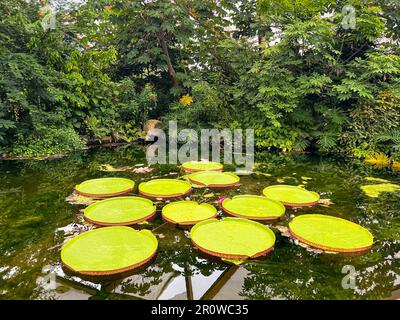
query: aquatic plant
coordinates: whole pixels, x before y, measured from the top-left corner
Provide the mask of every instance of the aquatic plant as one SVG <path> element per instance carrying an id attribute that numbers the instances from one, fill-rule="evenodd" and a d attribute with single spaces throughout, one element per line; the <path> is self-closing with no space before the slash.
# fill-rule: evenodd
<path id="1" fill-rule="evenodd" d="M 389 166 L 390 160 L 388 156 L 383 153 L 374 153 L 376 154 L 367 157 L 364 161 L 366 164 L 378 167 L 385 167 Z"/>
<path id="2" fill-rule="evenodd" d="M 391 183 L 383 183 L 381 184 L 364 185 L 359 188 L 367 195 L 367 196 L 377 198 L 375 197 L 379 197 L 381 193 L 386 192 L 393 192 L 400 191 L 400 185 L 395 184 Z"/>

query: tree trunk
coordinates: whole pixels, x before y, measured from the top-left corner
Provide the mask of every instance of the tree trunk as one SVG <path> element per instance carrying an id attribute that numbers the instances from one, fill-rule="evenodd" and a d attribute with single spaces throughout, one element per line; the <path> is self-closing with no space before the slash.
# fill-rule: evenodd
<path id="1" fill-rule="evenodd" d="M 165 37 L 163 35 L 159 35 L 158 38 L 163 52 L 166 57 L 167 67 L 168 65 L 168 71 L 171 77 L 173 82 L 173 86 L 176 87 L 179 85 L 179 82 L 176 76 L 176 72 L 172 64 L 171 57 L 170 59 L 169 50 L 166 41 Z"/>

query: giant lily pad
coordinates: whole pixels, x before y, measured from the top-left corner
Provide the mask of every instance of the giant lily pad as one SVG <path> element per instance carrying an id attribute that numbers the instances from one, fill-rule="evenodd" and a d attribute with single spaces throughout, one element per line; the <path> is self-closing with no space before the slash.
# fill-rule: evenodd
<path id="1" fill-rule="evenodd" d="M 236 174 L 229 172 L 204 171 L 203 171 L 199 172 L 193 173 L 188 176 L 189 180 L 194 184 L 205 187 L 213 188 L 217 188 L 230 187 L 239 184 L 240 178 Z"/>
<path id="2" fill-rule="evenodd" d="M 309 191 L 303 188 L 295 186 L 285 185 L 275 185 L 267 187 L 263 190 L 263 194 L 268 198 L 274 200 L 282 202 L 286 206 L 296 207 L 311 206 L 317 204 L 320 198 L 319 194 L 315 192 Z"/>
<path id="3" fill-rule="evenodd" d="M 202 251 L 208 254 L 224 258 L 233 259 L 240 259 L 255 258 L 263 255 L 272 250 L 275 243 L 275 235 L 273 231 L 264 225 L 260 223 L 245 219 L 237 218 L 225 218 L 221 220 L 213 219 L 203 221 L 195 225 L 190 232 L 191 239 L 194 245 Z"/>
<path id="4" fill-rule="evenodd" d="M 256 220 L 274 220 L 278 219 L 285 213 L 285 209 L 284 205 L 280 202 L 266 198 L 261 196 L 249 195 L 238 195 L 240 196 L 235 196 L 231 199 L 227 197 L 222 203 L 222 207 L 225 212 L 234 216 Z"/>
<path id="5" fill-rule="evenodd" d="M 61 251 L 61 258 L 63 263 L 66 268 L 75 273 L 92 276 L 112 275 L 117 274 L 134 269 L 145 264 L 155 255 L 158 245 L 157 239 L 150 231 L 146 230 L 137 231 L 129 227 L 119 226 L 113 226 L 92 230 L 79 235 L 67 242 Z"/>
<path id="6" fill-rule="evenodd" d="M 142 222 L 152 217 L 156 213 L 156 208 L 151 200 L 139 197 L 117 197 L 100 201 L 89 206 L 84 211 L 84 216 L 86 220 L 92 223 L 103 226 L 122 225 L 130 225 Z"/>
<path id="7" fill-rule="evenodd" d="M 205 203 L 200 204 L 195 201 L 178 201 L 169 204 L 163 207 L 162 211 L 162 215 L 163 219 L 171 223 L 181 225 L 192 225 L 204 220 L 209 219 L 215 217 L 217 213 L 217 209 L 213 206 L 209 204 Z"/>
<path id="8" fill-rule="evenodd" d="M 391 183 L 380 183 L 382 184 L 378 184 L 364 185 L 360 187 L 361 189 L 367 196 L 377 198 L 375 197 L 379 197 L 381 193 L 386 192 L 393 192 L 400 191 L 400 185 L 395 184 Z"/>
<path id="9" fill-rule="evenodd" d="M 191 192 L 191 185 L 186 181 L 175 179 L 154 179 L 156 180 L 151 180 L 147 182 L 144 182 L 139 185 L 139 190 L 140 194 L 148 197 L 157 198 L 169 198 L 178 197 L 182 196 Z"/>
<path id="10" fill-rule="evenodd" d="M 223 169 L 223 165 L 219 163 L 215 162 L 203 161 L 191 161 L 182 164 L 182 169 L 187 172 L 191 172 L 210 171 L 222 171 Z"/>
<path id="11" fill-rule="evenodd" d="M 295 217 L 289 224 L 289 229 L 292 236 L 304 243 L 316 248 L 336 252 L 357 252 L 370 249 L 373 243 L 373 236 L 368 230 L 357 224 L 347 220 L 331 216 L 315 214 L 308 214 Z"/>
<path id="12" fill-rule="evenodd" d="M 99 198 L 111 197 L 115 196 L 122 195 L 132 192 L 135 184 L 134 181 L 124 178 L 101 178 L 97 179 L 93 179 L 85 181 L 75 187 L 76 192 L 86 197 Z"/>

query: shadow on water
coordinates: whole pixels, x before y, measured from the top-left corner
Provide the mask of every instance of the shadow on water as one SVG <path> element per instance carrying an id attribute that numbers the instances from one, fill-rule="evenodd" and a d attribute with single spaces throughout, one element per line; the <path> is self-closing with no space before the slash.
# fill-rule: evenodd
<path id="1" fill-rule="evenodd" d="M 379 170 L 343 159 L 313 157 L 305 155 L 282 155 L 263 153 L 256 155 L 256 173 L 242 177 L 240 186 L 227 190 L 195 189 L 191 199 L 215 204 L 220 196 L 233 196 L 237 194 L 261 194 L 264 187 L 279 183 L 302 185 L 321 194 L 321 198 L 328 199 L 334 204 L 325 207 L 320 206 L 307 210 L 288 210 L 282 220 L 271 225 L 287 226 L 291 217 L 304 213 L 323 213 L 348 219 L 369 229 L 375 237 L 375 243 L 371 251 L 361 256 L 318 255 L 294 244 L 288 239 L 278 235 L 274 252 L 263 259 L 249 261 L 237 267 L 205 257 L 192 246 L 187 236 L 187 230 L 163 223 L 159 215 L 146 228 L 152 229 L 159 241 L 159 253 L 150 265 L 118 279 L 90 281 L 66 275 L 62 270 L 60 260 L 60 250 L 65 235 L 57 230 L 73 223 L 80 223 L 77 214 L 83 206 L 68 204 L 65 200 L 75 185 L 87 179 L 110 176 L 126 177 L 135 180 L 136 186 L 141 182 L 156 177 L 177 177 L 180 169 L 173 165 L 155 165 L 152 173 L 138 174 L 127 172 L 105 172 L 97 170 L 100 165 L 109 164 L 115 167 L 123 166 L 146 165 L 144 149 L 136 146 L 109 150 L 103 149 L 87 153 L 75 154 L 65 158 L 39 161 L 1 161 L 0 167 L 0 299 L 11 299 L 213 299 L 376 299 L 388 297 L 396 285 L 400 285 L 400 196 L 394 193 L 386 193 L 377 198 L 369 198 L 360 190 L 360 186 L 367 183 L 365 177 L 372 176 L 400 183 L 400 177 L 388 170 Z M 352 265 L 356 271 L 355 288 L 346 289 L 342 288 L 342 280 L 347 275 L 341 272 L 344 265 Z M 48 279 L 45 267 L 55 273 L 56 287 L 48 289 L 40 279 Z"/>

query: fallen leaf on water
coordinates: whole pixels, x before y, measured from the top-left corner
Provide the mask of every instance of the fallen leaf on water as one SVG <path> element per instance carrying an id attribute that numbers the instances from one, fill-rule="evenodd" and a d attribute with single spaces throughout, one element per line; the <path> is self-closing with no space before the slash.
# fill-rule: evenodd
<path id="1" fill-rule="evenodd" d="M 64 237 L 68 237 L 77 235 L 84 232 L 91 230 L 95 228 L 93 225 L 85 225 L 74 223 L 72 223 L 68 225 L 67 226 L 56 229 L 55 232 L 62 232 Z"/>
<path id="2" fill-rule="evenodd" d="M 332 199 L 320 199 L 318 202 L 318 204 L 324 207 L 330 207 L 328 206 L 335 204 L 330 200 Z"/>
<path id="3" fill-rule="evenodd" d="M 132 171 L 132 172 L 137 173 L 149 173 L 153 171 L 153 169 L 148 167 L 140 167 L 138 168 L 134 168 Z"/>
<path id="4" fill-rule="evenodd" d="M 209 193 L 204 195 L 203 196 L 203 197 L 208 198 L 210 198 L 214 196 L 214 193 Z"/>
<path id="5" fill-rule="evenodd" d="M 103 164 L 105 165 L 100 165 L 99 168 L 100 171 L 113 172 L 117 172 L 130 171 L 134 168 L 132 167 L 127 166 L 121 167 L 116 167 L 118 168 L 111 166 L 113 165 L 107 164 Z"/>
<path id="6" fill-rule="evenodd" d="M 76 205 L 89 205 L 98 201 L 100 201 L 95 199 L 82 196 L 75 192 L 72 193 L 72 194 L 65 198 L 66 201 L 71 204 Z"/>
<path id="7" fill-rule="evenodd" d="M 145 165 L 141 163 L 142 164 L 136 164 L 135 167 L 141 167 Z"/>
<path id="8" fill-rule="evenodd" d="M 289 230 L 290 229 L 284 226 L 276 226 L 276 230 L 277 229 L 280 231 L 281 235 L 285 237 L 289 237 L 290 239 L 291 235 Z"/>

